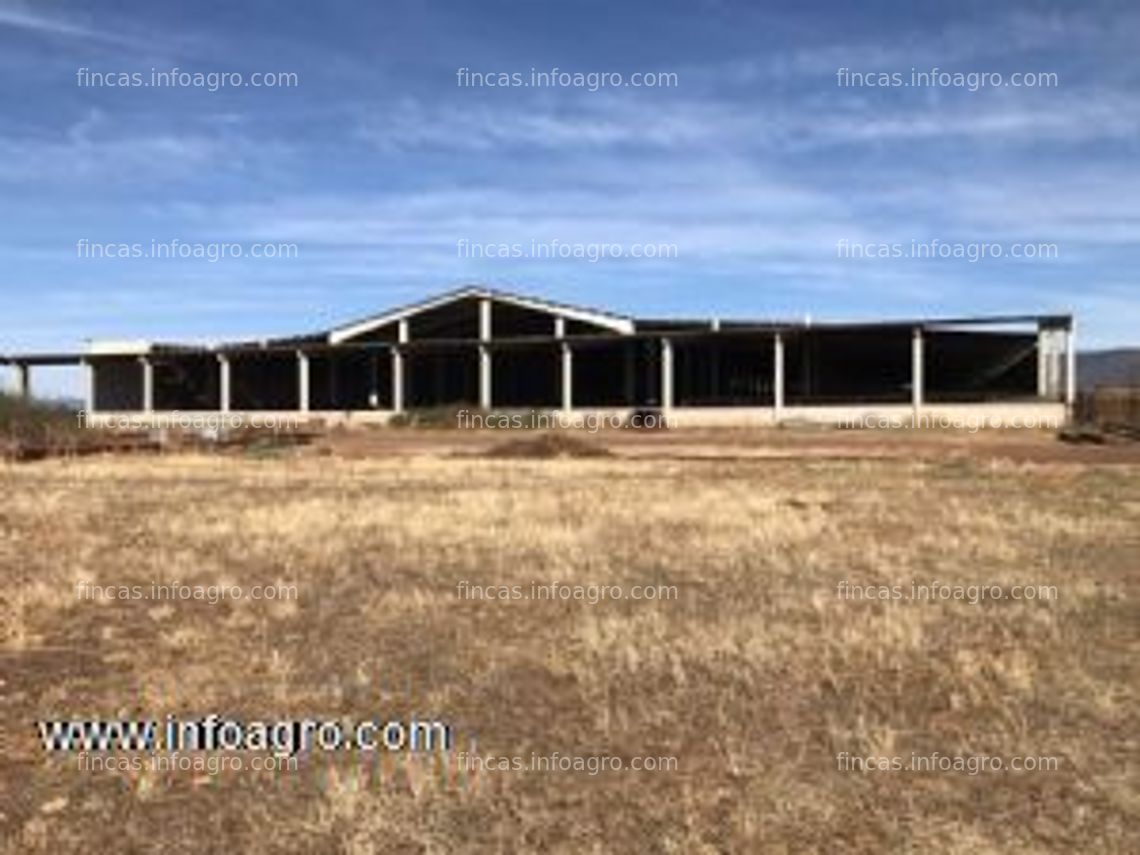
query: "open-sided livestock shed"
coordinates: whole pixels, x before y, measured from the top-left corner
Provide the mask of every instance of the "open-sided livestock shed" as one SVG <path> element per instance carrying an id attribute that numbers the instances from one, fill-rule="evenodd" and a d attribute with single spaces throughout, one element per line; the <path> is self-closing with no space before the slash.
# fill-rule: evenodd
<path id="1" fill-rule="evenodd" d="M 18 388 L 28 390 L 28 369 L 39 365 L 84 364 L 88 371 L 88 414 L 219 412 L 304 413 L 310 418 L 381 420 L 410 409 L 460 404 L 484 410 L 632 411 L 650 409 L 669 413 L 676 423 L 760 423 L 794 419 L 842 421 L 872 414 L 989 412 L 1011 417 L 1062 418 L 1075 397 L 1074 326 L 1070 315 L 1035 315 L 902 320 L 850 323 L 779 322 L 744 319 L 640 319 L 472 285 L 321 332 L 272 340 L 213 345 L 96 341 L 84 353 L 15 355 L 2 358 L 17 371 Z"/>

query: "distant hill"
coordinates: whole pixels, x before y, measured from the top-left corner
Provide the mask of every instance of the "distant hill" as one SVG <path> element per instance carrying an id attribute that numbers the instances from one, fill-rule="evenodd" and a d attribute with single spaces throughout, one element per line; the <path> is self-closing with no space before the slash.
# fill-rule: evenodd
<path id="1" fill-rule="evenodd" d="M 1078 352 L 1078 388 L 1089 392 L 1098 385 L 1127 386 L 1140 386 L 1140 348 L 1123 348 L 1109 350 Z"/>

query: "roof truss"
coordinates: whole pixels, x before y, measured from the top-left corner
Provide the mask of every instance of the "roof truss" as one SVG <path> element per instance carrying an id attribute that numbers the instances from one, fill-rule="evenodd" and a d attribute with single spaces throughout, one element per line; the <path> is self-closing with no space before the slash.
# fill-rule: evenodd
<path id="1" fill-rule="evenodd" d="M 374 330 L 451 303 L 469 299 L 485 299 L 522 308 L 593 325 L 619 333 L 628 334 L 633 333 L 634 325 L 632 319 L 610 313 L 479 287 L 467 287 L 331 330 L 328 339 L 330 344 L 341 343 Z"/>

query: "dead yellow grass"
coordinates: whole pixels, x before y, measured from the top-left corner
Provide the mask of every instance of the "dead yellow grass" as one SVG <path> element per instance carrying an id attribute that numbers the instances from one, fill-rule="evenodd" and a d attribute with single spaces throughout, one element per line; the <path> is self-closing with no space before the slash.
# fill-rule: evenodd
<path id="1" fill-rule="evenodd" d="M 616 458 L 543 460 L 291 458 L 256 461 L 186 456 L 160 459 L 58 461 L 0 470 L 0 825 L 11 848 L 34 851 L 227 851 L 1134 852 L 1140 848 L 1137 580 L 1140 575 L 1140 482 L 1136 468 L 972 461 L 654 461 Z M 462 787 L 406 769 L 378 785 L 354 779 L 347 758 L 310 757 L 300 772 L 276 780 L 246 772 L 211 781 L 78 771 L 73 761 L 45 755 L 33 727 L 38 718 L 166 716 L 217 712 L 244 718 L 439 715 L 457 727 L 464 748 L 494 755 L 675 756 L 676 772 L 491 772 Z M 1036 602 L 859 602 L 835 595 L 843 580 L 866 586 L 931 582 L 1056 585 L 1058 600 Z M 107 602 L 76 599 L 77 582 L 103 584 L 295 584 L 296 602 Z M 839 755 L 1046 755 L 1060 758 L 1059 770 L 1035 773 L 861 772 L 838 769 Z M 463 600 L 456 595 L 461 580 L 480 585 L 676 585 L 675 600 L 579 602 Z"/>

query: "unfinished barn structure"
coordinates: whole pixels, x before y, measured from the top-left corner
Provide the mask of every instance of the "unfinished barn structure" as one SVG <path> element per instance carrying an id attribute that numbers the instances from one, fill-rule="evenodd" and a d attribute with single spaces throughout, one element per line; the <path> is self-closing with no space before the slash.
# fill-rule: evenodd
<path id="1" fill-rule="evenodd" d="M 769 423 L 789 419 L 849 421 L 870 415 L 974 411 L 1061 419 L 1075 398 L 1074 326 L 1071 315 L 1037 315 L 836 323 L 780 322 L 739 319 L 669 319 L 637 318 L 473 285 L 325 331 L 294 337 L 210 345 L 115 341 L 94 341 L 84 353 L 9 356 L 20 389 L 28 390 L 28 369 L 40 365 L 83 363 L 88 370 L 87 410 L 92 414 L 168 414 L 173 412 L 302 413 L 313 419 L 383 420 L 406 410 L 453 406 L 485 410 L 662 411 L 678 424 Z"/>

